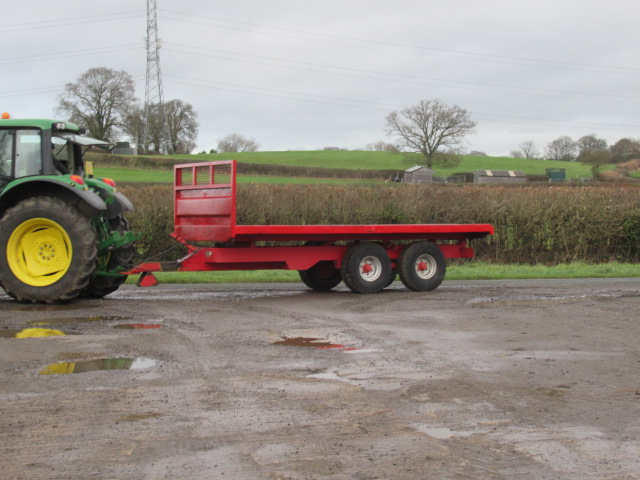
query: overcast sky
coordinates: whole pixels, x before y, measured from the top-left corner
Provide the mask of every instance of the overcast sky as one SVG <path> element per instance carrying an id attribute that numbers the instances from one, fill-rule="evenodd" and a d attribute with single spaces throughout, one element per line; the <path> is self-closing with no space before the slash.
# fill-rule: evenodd
<path id="1" fill-rule="evenodd" d="M 215 148 L 219 138 L 234 132 L 257 139 L 263 150 L 307 150 L 333 146 L 355 150 L 378 140 L 391 141 L 384 133 L 385 117 L 391 111 L 411 106 L 423 99 L 435 99 L 467 109 L 478 124 L 475 134 L 468 136 L 467 150 L 479 150 L 492 155 L 506 155 L 526 140 L 533 140 L 540 149 L 559 136 L 568 135 L 575 139 L 592 132 L 612 143 L 623 137 L 640 138 L 640 27 L 640 3 L 625 0 L 448 0 L 208 0 L 157 0 L 159 35 L 163 42 L 160 60 L 165 100 L 178 98 L 194 105 L 200 124 L 197 151 Z M 0 37 L 4 46 L 0 59 L 0 109 L 20 118 L 52 116 L 65 83 L 74 81 L 90 67 L 107 67 L 128 72 L 136 81 L 136 95 L 144 100 L 146 61 L 146 0 L 61 0 L 1 0 Z"/>

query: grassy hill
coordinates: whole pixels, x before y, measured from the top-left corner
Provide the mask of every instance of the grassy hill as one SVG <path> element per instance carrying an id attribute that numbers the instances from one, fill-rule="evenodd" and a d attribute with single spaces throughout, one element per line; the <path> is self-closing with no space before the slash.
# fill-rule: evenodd
<path id="1" fill-rule="evenodd" d="M 395 154 L 387 152 L 353 151 L 286 151 L 282 152 L 256 152 L 212 154 L 179 155 L 164 157 L 118 157 L 106 155 L 95 155 L 96 175 L 108 176 L 118 181 L 149 182 L 170 182 L 172 164 L 235 159 L 243 163 L 257 165 L 281 165 L 290 167 L 350 171 L 351 180 L 331 180 L 336 183 L 353 182 L 356 177 L 378 178 L 374 171 L 383 170 L 388 174 L 391 170 L 400 173 L 410 167 L 421 163 L 421 156 L 414 154 Z M 528 175 L 544 175 L 547 168 L 565 168 L 567 179 L 591 177 L 590 167 L 574 162 L 567 162 L 517 159 L 506 157 L 476 156 L 467 155 L 462 157 L 460 164 L 450 168 L 436 168 L 436 175 L 447 176 L 462 172 L 472 172 L 478 169 L 487 170 L 522 170 Z M 279 173 L 272 175 L 241 175 L 238 180 L 242 182 L 305 183 L 317 183 L 323 175 L 314 174 L 316 178 L 303 180 L 299 177 L 312 176 L 298 173 Z M 613 169 L 613 165 L 605 168 L 605 170 Z M 385 177 L 382 171 L 379 180 Z M 329 178 L 335 175 L 327 174 Z"/>
<path id="2" fill-rule="evenodd" d="M 421 163 L 421 156 L 414 154 L 396 154 L 388 152 L 354 151 L 287 151 L 283 152 L 252 152 L 228 154 L 202 154 L 192 155 L 188 157 L 196 160 L 219 160 L 233 158 L 239 161 L 251 163 L 272 164 L 326 168 L 339 168 L 357 170 L 402 170 Z M 582 178 L 591 176 L 590 167 L 576 162 L 565 162 L 557 161 L 516 159 L 509 157 L 499 157 L 464 155 L 459 165 L 451 168 L 436 168 L 436 174 L 444 176 L 459 172 L 471 172 L 477 169 L 502 170 L 521 170 L 530 175 L 544 175 L 547 168 L 566 168 L 567 178 Z"/>

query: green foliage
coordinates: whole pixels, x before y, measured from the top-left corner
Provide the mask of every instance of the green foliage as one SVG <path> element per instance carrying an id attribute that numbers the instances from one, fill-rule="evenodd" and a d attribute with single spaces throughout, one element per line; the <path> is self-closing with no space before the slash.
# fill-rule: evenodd
<path id="1" fill-rule="evenodd" d="M 640 188 L 634 186 L 604 185 L 600 186 L 566 185 L 509 186 L 457 185 L 424 186 L 383 184 L 372 186 L 242 184 L 238 191 L 238 224 L 358 224 L 381 223 L 489 223 L 495 226 L 496 236 L 472 242 L 479 259 L 490 262 L 506 263 L 555 264 L 579 261 L 597 263 L 614 261 L 633 262 L 640 260 Z M 172 229 L 172 190 L 170 185 L 143 185 L 125 185 L 123 191 L 133 202 L 137 210 L 129 215 L 133 231 L 142 237 L 138 244 L 143 257 L 159 254 L 177 243 L 167 237 Z M 178 258 L 182 255 L 173 253 L 161 257 L 165 259 Z"/>
<path id="2" fill-rule="evenodd" d="M 606 150 L 595 150 L 591 151 L 585 150 L 578 155 L 577 160 L 579 162 L 590 166 L 593 179 L 594 178 L 598 178 L 599 173 L 602 168 L 609 163 L 610 163 L 612 158 L 611 153 Z"/>

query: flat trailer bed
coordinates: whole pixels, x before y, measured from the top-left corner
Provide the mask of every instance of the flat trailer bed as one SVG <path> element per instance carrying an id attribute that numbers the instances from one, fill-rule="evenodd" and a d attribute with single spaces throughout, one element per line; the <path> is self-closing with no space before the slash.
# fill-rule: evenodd
<path id="1" fill-rule="evenodd" d="M 152 285 L 156 283 L 153 272 L 164 271 L 209 271 L 275 269 L 298 270 L 304 283 L 314 290 L 331 290 L 343 280 L 352 291 L 359 293 L 374 293 L 385 288 L 398 276 L 410 290 L 423 291 L 436 289 L 444 278 L 447 258 L 473 258 L 474 252 L 468 241 L 494 234 L 494 228 L 488 224 L 409 224 L 371 225 L 236 225 L 236 161 L 225 161 L 176 165 L 174 171 L 174 229 L 172 236 L 187 247 L 189 255 L 175 262 L 148 262 L 139 265 L 125 274 L 141 274 L 139 285 Z M 205 247 L 200 246 L 203 242 L 213 244 Z"/>

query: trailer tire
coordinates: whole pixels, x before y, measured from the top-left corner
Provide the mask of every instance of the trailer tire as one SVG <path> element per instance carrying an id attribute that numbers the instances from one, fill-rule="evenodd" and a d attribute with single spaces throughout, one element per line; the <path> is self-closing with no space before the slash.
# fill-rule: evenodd
<path id="1" fill-rule="evenodd" d="M 26 199 L 7 211 L 0 221 L 0 284 L 7 293 L 18 301 L 36 303 L 55 303 L 67 301 L 76 297 L 87 284 L 96 268 L 97 247 L 96 242 L 96 234 L 89 220 L 76 208 L 57 198 L 43 196 Z"/>
<path id="2" fill-rule="evenodd" d="M 301 279 L 305 285 L 314 290 L 321 291 L 329 291 L 336 287 L 342 280 L 341 272 L 328 262 L 321 262 L 306 270 L 302 270 L 298 271 Z"/>
<path id="3" fill-rule="evenodd" d="M 388 279 L 386 283 L 385 288 L 388 287 L 396 280 L 398 275 L 397 270 L 398 269 L 392 268 Z"/>
<path id="4" fill-rule="evenodd" d="M 387 286 L 391 273 L 391 262 L 384 248 L 380 244 L 364 242 L 366 243 L 356 243 L 348 250 L 343 260 L 341 270 L 342 278 L 349 289 L 356 293 L 375 293 L 381 291 Z"/>
<path id="5" fill-rule="evenodd" d="M 403 250 L 399 260 L 399 273 L 402 283 L 408 288 L 414 291 L 431 291 L 437 288 L 442 282 L 445 276 L 446 270 L 446 261 L 442 252 L 436 245 L 430 242 L 423 241 L 412 243 Z"/>

